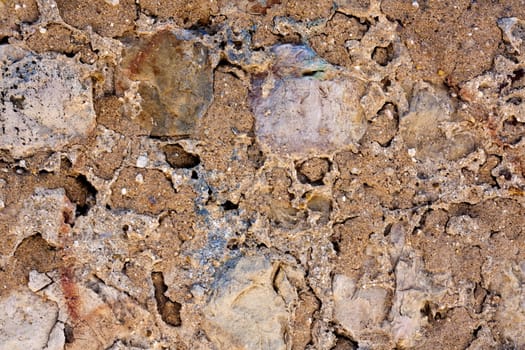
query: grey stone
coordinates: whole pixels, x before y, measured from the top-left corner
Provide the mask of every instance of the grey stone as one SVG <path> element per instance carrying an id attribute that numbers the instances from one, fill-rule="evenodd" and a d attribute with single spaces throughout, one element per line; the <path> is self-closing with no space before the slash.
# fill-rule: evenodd
<path id="1" fill-rule="evenodd" d="M 362 137 L 366 129 L 364 114 L 360 105 L 360 88 L 357 81 L 337 72 L 337 68 L 320 59 L 307 46 L 296 46 L 287 44 L 274 47 L 275 61 L 272 70 L 264 81 L 254 81 L 252 105 L 256 116 L 255 131 L 260 141 L 276 153 L 304 155 L 312 152 L 328 153 L 352 144 Z"/>
<path id="2" fill-rule="evenodd" d="M 47 301 L 28 291 L 23 290 L 19 290 L 14 292 L 0 301 L 0 349 L 23 350 L 38 350 L 42 349 L 46 346 L 50 333 L 56 322 L 58 314 L 58 309 L 55 303 Z"/>
<path id="3" fill-rule="evenodd" d="M 217 286 L 211 299 L 204 309 L 204 316 L 206 320 L 204 327 L 211 340 L 221 349 L 286 349 L 284 338 L 285 325 L 288 317 L 283 299 L 272 289 L 272 277 L 275 273 L 277 266 L 264 257 L 243 257 L 217 281 Z"/>
<path id="4" fill-rule="evenodd" d="M 0 50 L 0 90 L 4 92 L 0 97 L 0 150 L 6 150 L 15 158 L 31 155 L 40 149 L 59 149 L 87 135 L 95 126 L 95 114 L 92 102 L 92 85 L 86 70 L 74 60 L 63 56 L 54 57 L 50 55 L 36 55 L 10 45 L 1 45 Z"/>

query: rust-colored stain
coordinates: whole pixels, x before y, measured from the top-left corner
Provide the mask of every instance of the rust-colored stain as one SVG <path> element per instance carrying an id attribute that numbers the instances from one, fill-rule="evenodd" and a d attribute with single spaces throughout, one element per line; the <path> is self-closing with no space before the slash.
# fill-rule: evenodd
<path id="1" fill-rule="evenodd" d="M 151 36 L 151 39 L 142 44 L 138 52 L 129 64 L 129 70 L 132 75 L 138 75 L 143 73 L 144 67 L 147 60 L 151 60 L 154 62 L 156 61 L 156 57 L 155 53 L 159 47 L 168 45 L 174 47 L 176 47 L 179 40 L 168 30 L 164 30 Z M 159 72 L 153 72 L 157 74 Z"/>
<path id="2" fill-rule="evenodd" d="M 69 266 L 64 266 L 60 272 L 60 283 L 68 313 L 69 316 L 73 322 L 78 322 L 80 319 L 80 296 L 75 281 L 74 275 L 74 271 L 73 267 Z"/>
<path id="3" fill-rule="evenodd" d="M 59 228 L 59 237 L 61 238 L 63 250 L 62 261 L 62 267 L 59 269 L 60 273 L 60 286 L 62 290 L 65 304 L 66 304 L 68 314 L 72 322 L 77 322 L 80 317 L 80 296 L 75 281 L 75 273 L 74 271 L 75 259 L 71 257 L 68 251 L 70 245 L 70 238 L 72 226 L 75 218 L 74 211 L 74 207 L 66 195 L 63 202 L 67 204 L 62 207 L 62 213 L 63 221 Z"/>

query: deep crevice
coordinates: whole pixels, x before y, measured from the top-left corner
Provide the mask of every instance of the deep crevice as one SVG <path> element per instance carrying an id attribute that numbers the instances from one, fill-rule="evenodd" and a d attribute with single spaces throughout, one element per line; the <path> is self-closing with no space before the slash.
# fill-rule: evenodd
<path id="1" fill-rule="evenodd" d="M 391 224 L 393 223 L 388 223 L 383 232 L 383 236 L 385 237 L 389 236 L 393 225 Z"/>
<path id="2" fill-rule="evenodd" d="M 315 77 L 325 72 L 324 70 L 313 70 L 309 71 L 305 71 L 301 73 L 301 76 L 304 77 Z"/>
<path id="3" fill-rule="evenodd" d="M 81 187 L 85 192 L 86 197 L 84 203 L 80 204 L 81 203 L 76 203 L 76 207 L 75 216 L 77 217 L 81 216 L 85 216 L 89 213 L 90 208 L 96 205 L 96 196 L 98 192 L 96 188 L 89 182 L 85 175 L 81 174 L 76 177 L 76 181 Z"/>
<path id="4" fill-rule="evenodd" d="M 151 277 L 154 288 L 154 292 L 157 305 L 157 309 L 163 321 L 168 324 L 175 327 L 181 326 L 180 310 L 182 306 L 180 303 L 170 300 L 165 294 L 168 288 L 164 281 L 163 272 L 152 272 Z"/>
<path id="5" fill-rule="evenodd" d="M 525 70 L 522 68 L 518 68 L 520 69 L 516 69 L 510 77 L 512 82 L 513 83 L 525 77 Z"/>
<path id="6" fill-rule="evenodd" d="M 279 295 L 281 294 L 279 290 L 279 288 L 277 284 L 277 278 L 278 278 L 281 271 L 281 267 L 279 266 L 278 266 L 274 273 L 272 277 L 272 287 L 275 293 Z"/>
<path id="7" fill-rule="evenodd" d="M 74 328 L 70 325 L 68 323 L 64 323 L 64 329 L 65 343 L 68 344 L 73 343 L 75 340 L 74 332 Z"/>
<path id="8" fill-rule="evenodd" d="M 478 326 L 478 327 L 474 329 L 472 335 L 475 340 L 478 336 L 479 332 L 482 328 L 482 326 Z"/>

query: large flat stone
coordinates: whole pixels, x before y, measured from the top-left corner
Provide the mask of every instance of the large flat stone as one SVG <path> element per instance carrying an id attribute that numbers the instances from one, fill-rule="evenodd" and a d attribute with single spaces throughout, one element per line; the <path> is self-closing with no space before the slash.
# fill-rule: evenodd
<path id="1" fill-rule="evenodd" d="M 0 125 L 0 150 L 6 150 L 12 157 L 19 158 L 33 154 L 41 149 L 59 149 L 86 136 L 95 127 L 95 114 L 92 102 L 92 86 L 91 81 L 82 66 L 73 59 L 60 56 L 54 57 L 50 55 L 34 55 L 27 51 L 8 45 L 2 45 L 0 49 Z"/>

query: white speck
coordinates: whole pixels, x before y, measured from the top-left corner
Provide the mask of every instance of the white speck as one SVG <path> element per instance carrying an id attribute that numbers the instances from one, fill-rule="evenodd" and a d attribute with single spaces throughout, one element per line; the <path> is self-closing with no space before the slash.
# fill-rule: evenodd
<path id="1" fill-rule="evenodd" d="M 5 208 L 5 204 L 3 200 L 0 200 L 0 209 L 1 209 Z"/>
<path id="2" fill-rule="evenodd" d="M 144 182 L 144 178 L 142 174 L 140 174 L 140 173 L 136 175 L 135 180 L 137 183 L 142 184 Z"/>
<path id="3" fill-rule="evenodd" d="M 121 190 L 121 194 L 124 195 L 128 194 L 127 193 L 127 189 L 126 188 L 122 188 Z"/>
<path id="4" fill-rule="evenodd" d="M 342 202 L 346 202 L 347 198 L 347 197 L 343 195 L 341 198 Z"/>
<path id="5" fill-rule="evenodd" d="M 361 171 L 359 168 L 355 167 L 353 167 L 350 171 L 351 174 L 358 175 L 362 172 Z"/>
<path id="6" fill-rule="evenodd" d="M 47 32 L 47 29 L 44 27 L 40 27 L 39 30 L 39 32 L 43 34 Z"/>
<path id="7" fill-rule="evenodd" d="M 18 10 L 22 8 L 21 7 L 19 4 L 15 4 L 14 8 L 16 9 L 14 10 Z"/>
<path id="8" fill-rule="evenodd" d="M 412 6 L 417 9 L 418 7 L 419 9 L 419 3 L 418 2 L 414 0 L 412 3 Z"/>
<path id="9" fill-rule="evenodd" d="M 119 0 L 105 0 L 105 2 L 113 6 L 115 6 L 119 5 Z"/>
<path id="10" fill-rule="evenodd" d="M 415 158 L 416 153 L 416 149 L 414 148 L 409 148 L 408 151 L 408 155 L 413 158 L 414 156 Z"/>
<path id="11" fill-rule="evenodd" d="M 142 155 L 138 157 L 136 162 L 136 166 L 140 168 L 143 168 L 147 166 L 149 160 L 148 160 L 147 156 Z"/>

